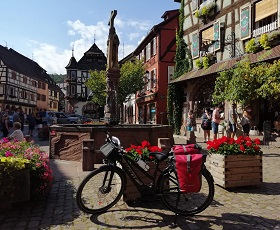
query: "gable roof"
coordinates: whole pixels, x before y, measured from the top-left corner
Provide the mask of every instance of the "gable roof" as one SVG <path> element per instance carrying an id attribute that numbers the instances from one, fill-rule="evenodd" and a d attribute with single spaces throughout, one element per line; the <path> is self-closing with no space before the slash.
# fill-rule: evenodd
<path id="1" fill-rule="evenodd" d="M 47 74 L 47 71 L 42 68 L 39 64 L 32 60 L 19 53 L 11 48 L 9 49 L 0 45 L 0 58 L 6 66 L 10 69 L 25 75 L 34 79 L 39 80 L 43 82 L 47 82 L 51 84 L 55 83 L 54 82 L 51 77 Z"/>
<path id="2" fill-rule="evenodd" d="M 95 43 L 84 53 L 84 54 L 82 58 L 77 62 L 74 56 L 71 57 L 69 62 L 67 66 L 65 67 L 67 70 L 70 69 L 89 70 L 96 70 L 100 71 L 101 70 L 105 70 L 107 62 L 107 59 L 102 51 L 102 50 L 99 49 Z"/>

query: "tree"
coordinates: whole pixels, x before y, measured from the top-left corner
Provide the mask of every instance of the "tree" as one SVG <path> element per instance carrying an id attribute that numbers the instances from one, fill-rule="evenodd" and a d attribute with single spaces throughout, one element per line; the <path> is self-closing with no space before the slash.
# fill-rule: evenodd
<path id="1" fill-rule="evenodd" d="M 264 62 L 255 64 L 251 64 L 251 63 L 245 60 L 237 65 L 237 66 L 228 70 L 222 71 L 216 79 L 214 92 L 213 97 L 214 102 L 217 103 L 225 101 L 234 101 L 243 105 L 249 104 L 250 102 L 260 98 L 265 99 L 269 101 L 271 106 L 276 99 L 277 101 L 280 97 L 280 61 L 275 61 L 273 64 Z"/>
<path id="2" fill-rule="evenodd" d="M 132 94 L 136 94 L 136 92 L 142 90 L 146 83 L 145 82 L 143 78 L 145 74 L 146 70 L 142 60 L 135 60 L 134 62 L 130 62 L 130 61 L 126 62 L 121 66 L 120 73 L 120 77 L 118 89 L 118 103 L 121 104 L 128 101 L 130 99 L 130 95 Z"/>
<path id="3" fill-rule="evenodd" d="M 131 94 L 135 94 L 137 91 L 142 90 L 145 84 L 143 77 L 145 73 L 145 66 L 141 60 L 137 60 L 133 62 L 127 62 L 123 64 L 120 70 L 120 77 L 118 87 L 118 103 L 121 104 L 129 100 Z M 93 93 L 92 97 L 92 101 L 100 105 L 106 105 L 106 99 L 107 95 L 106 90 L 107 85 L 106 82 L 106 71 L 101 71 L 99 72 L 95 70 L 90 73 L 90 78 L 84 83 Z"/>
<path id="4" fill-rule="evenodd" d="M 95 70 L 90 72 L 90 78 L 87 79 L 85 83 L 86 87 L 88 87 L 92 92 L 92 97 L 91 101 L 92 101 L 95 103 L 101 105 L 99 106 L 104 106 L 106 103 L 106 95 L 107 97 L 106 88 L 106 71 L 103 70 L 99 71 Z"/>

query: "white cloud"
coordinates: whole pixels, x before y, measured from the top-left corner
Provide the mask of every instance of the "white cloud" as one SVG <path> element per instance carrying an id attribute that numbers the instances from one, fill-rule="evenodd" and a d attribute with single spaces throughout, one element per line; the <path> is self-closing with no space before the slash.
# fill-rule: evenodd
<path id="1" fill-rule="evenodd" d="M 74 46 L 74 56 L 78 62 L 84 54 L 92 45 L 95 41 L 96 45 L 104 52 L 106 56 L 108 33 L 109 28 L 106 22 L 100 21 L 93 25 L 86 25 L 79 20 L 67 22 L 68 27 L 67 35 L 76 39 L 69 43 L 69 49 L 63 50 L 62 51 L 56 46 L 51 44 L 41 43 L 34 41 L 29 41 L 33 51 L 33 59 L 50 74 L 54 73 L 63 74 L 67 73 L 65 67 L 68 63 L 72 55 L 72 49 Z M 139 33 L 139 30 L 146 31 L 151 28 L 148 22 L 139 22 L 131 20 L 122 20 L 119 18 L 115 18 L 115 24 L 116 30 L 120 40 L 119 53 L 119 60 L 125 57 L 132 52 L 140 42 L 135 40 L 140 36 L 145 37 L 145 35 Z M 138 32 L 134 32 L 135 29 Z"/>
<path id="2" fill-rule="evenodd" d="M 139 33 L 131 33 L 128 35 L 129 39 L 129 40 L 133 40 L 138 37 L 139 37 Z"/>

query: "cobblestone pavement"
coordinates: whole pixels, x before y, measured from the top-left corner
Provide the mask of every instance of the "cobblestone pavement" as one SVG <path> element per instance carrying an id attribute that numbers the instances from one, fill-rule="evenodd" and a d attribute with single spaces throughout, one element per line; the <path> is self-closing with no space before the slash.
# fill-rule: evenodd
<path id="1" fill-rule="evenodd" d="M 77 163 L 73 165 L 68 162 L 58 161 L 53 161 L 52 166 L 57 176 L 50 194 L 46 201 L 15 204 L 10 211 L 0 213 L 0 229 L 6 230 L 13 229 L 51 229 L 55 230 L 62 229 L 72 229 L 76 230 L 95 229 L 169 229 L 174 219 L 174 214 L 165 208 L 159 200 L 137 203 L 129 206 L 121 200 L 112 208 L 107 213 L 96 215 L 90 215 L 80 212 L 75 203 L 75 191 L 82 179 L 87 173 L 77 173 L 76 170 L 80 165 Z M 280 229 L 280 178 L 279 174 L 280 166 L 280 152 L 278 147 L 262 146 L 264 152 L 263 159 L 263 182 L 261 186 L 257 187 L 250 187 L 234 189 L 229 191 L 215 185 L 215 195 L 213 203 L 204 211 L 196 216 L 188 217 L 178 217 L 178 229 L 225 229 L 229 230 L 236 229 Z M 68 176 L 62 175 L 63 172 L 58 171 L 68 164 L 71 165 L 71 169 L 68 168 Z M 183 143 L 184 139 L 175 138 L 175 143 Z M 47 142 L 42 142 L 45 147 L 47 147 Z"/>

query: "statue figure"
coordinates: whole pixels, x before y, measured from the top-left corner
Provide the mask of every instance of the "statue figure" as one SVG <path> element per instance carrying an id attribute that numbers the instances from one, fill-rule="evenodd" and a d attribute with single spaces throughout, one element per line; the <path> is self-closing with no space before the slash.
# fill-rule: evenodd
<path id="1" fill-rule="evenodd" d="M 114 10 L 112 11 L 111 12 L 111 16 L 108 25 L 110 26 L 108 39 L 107 42 L 107 69 L 114 68 L 118 68 L 118 55 L 119 39 L 114 26 L 114 20 L 117 14 L 117 12 L 118 11 Z"/>

